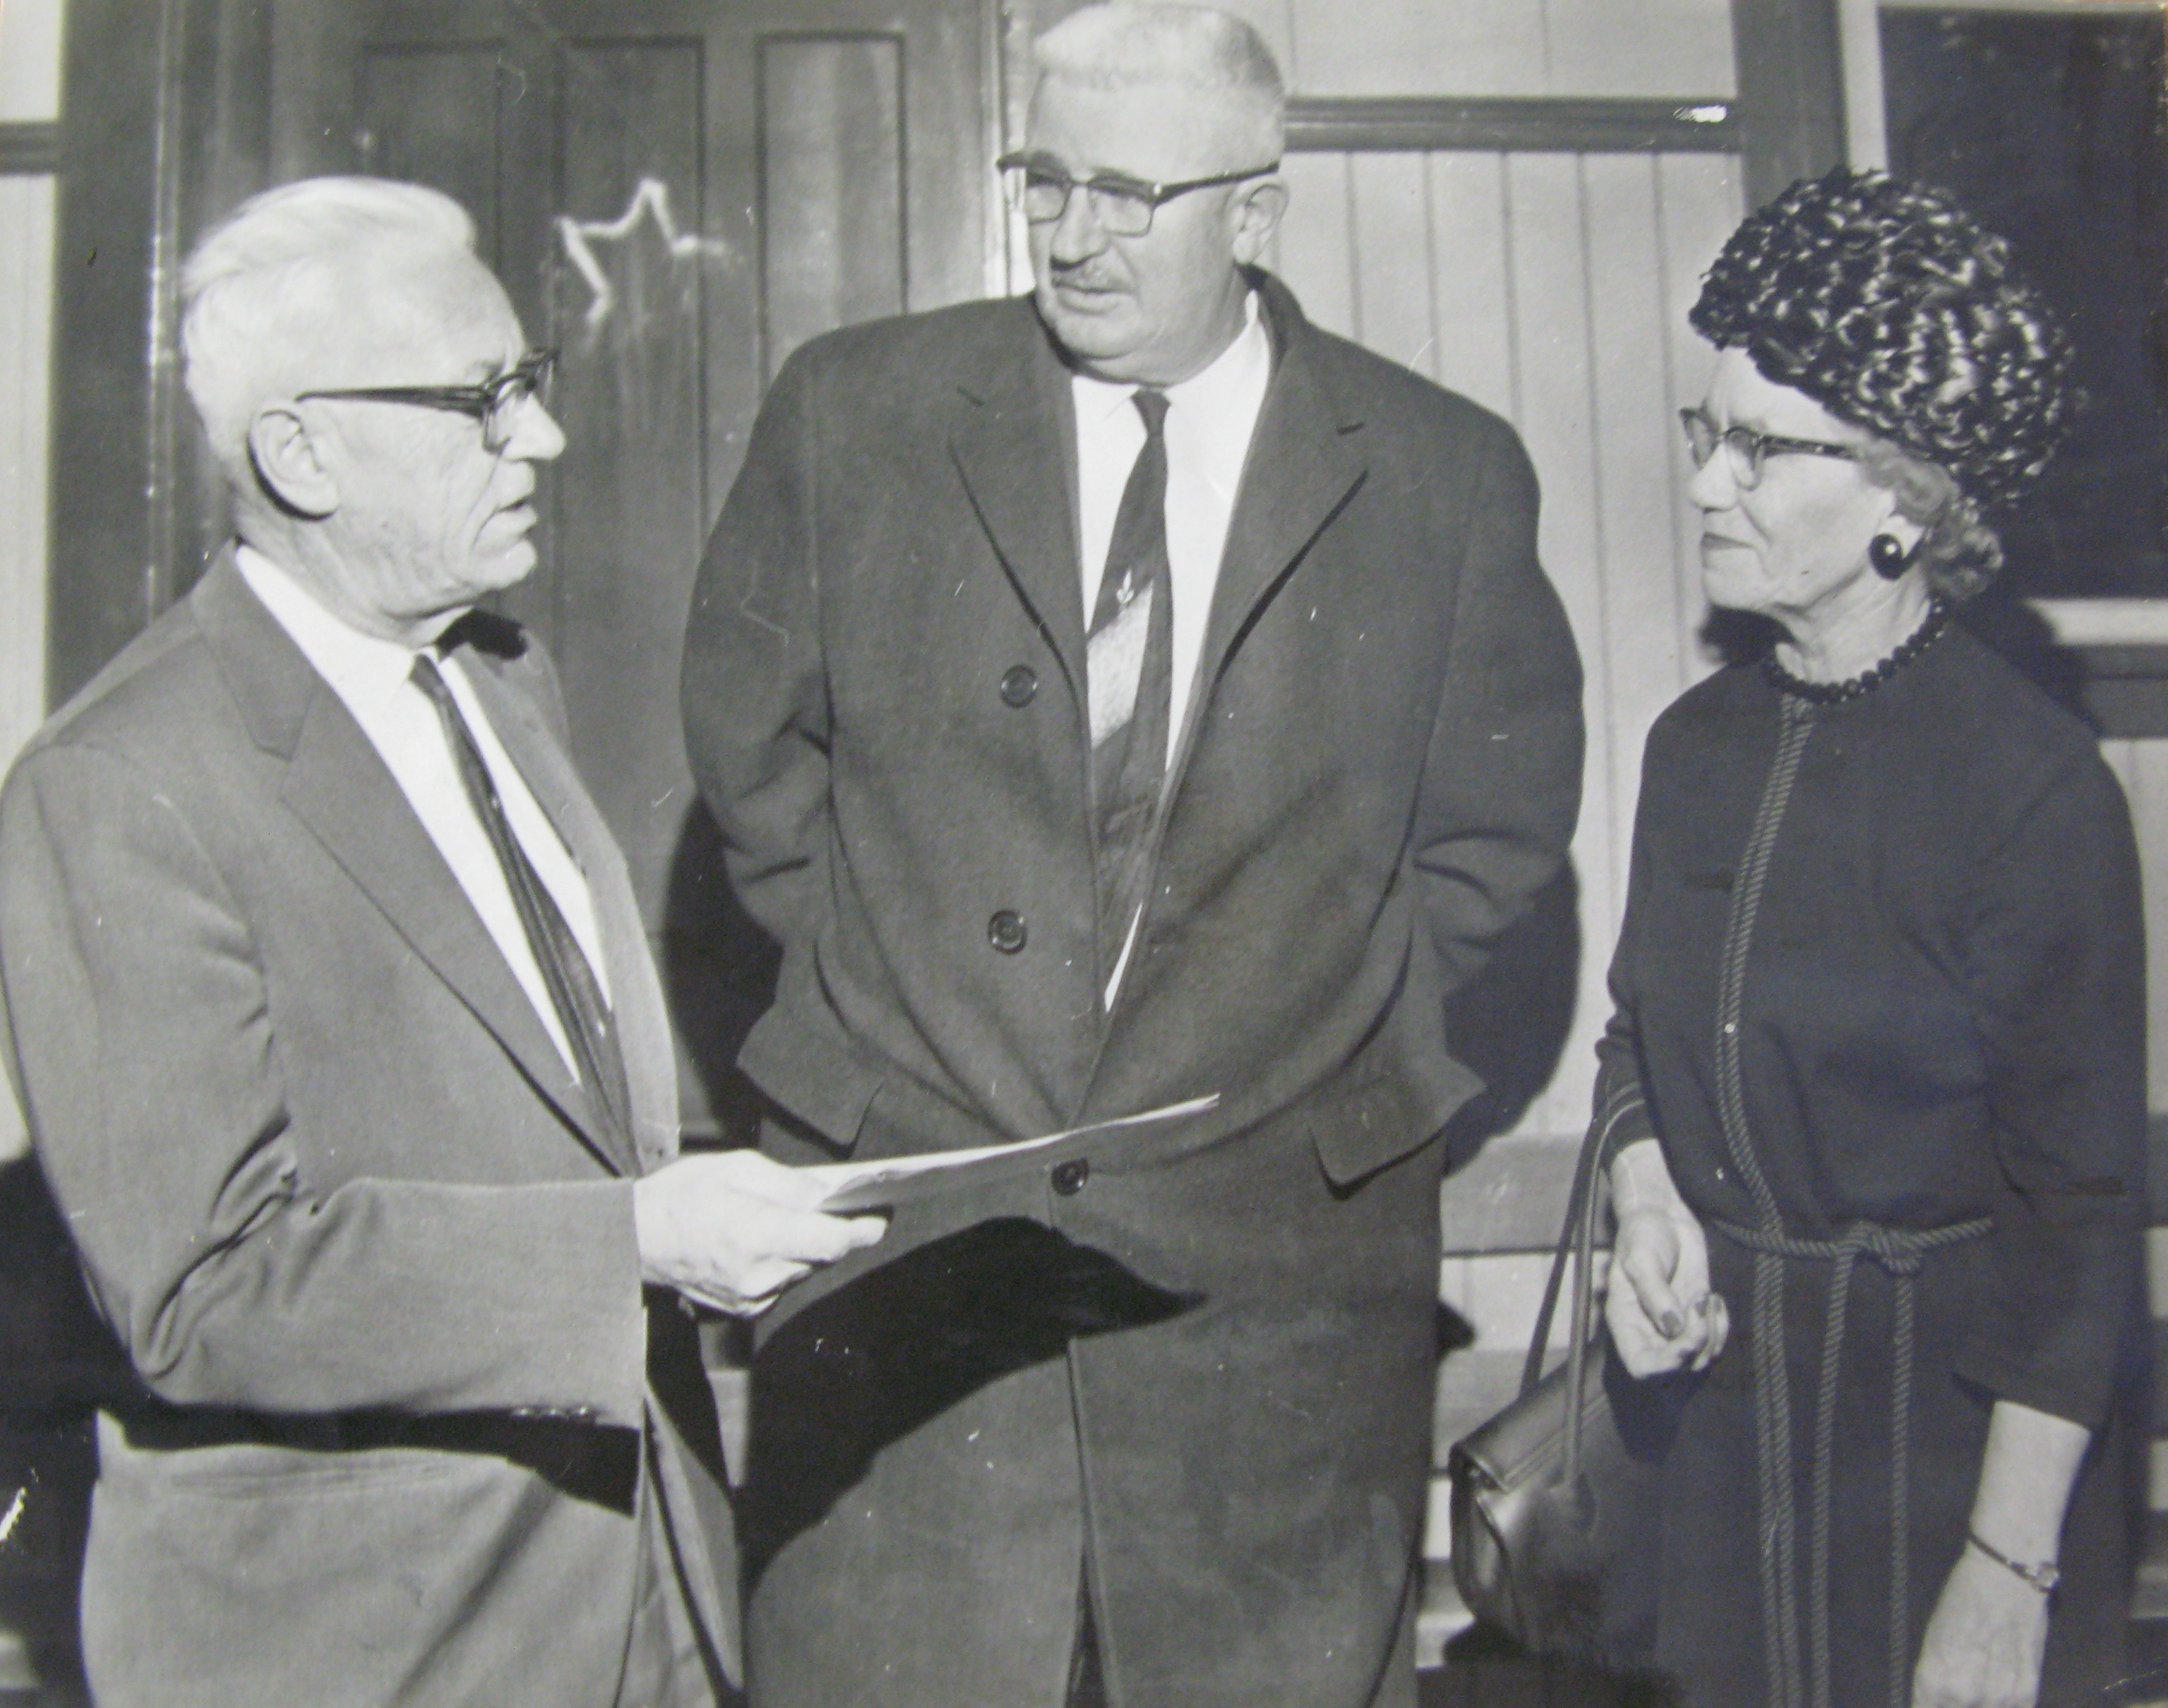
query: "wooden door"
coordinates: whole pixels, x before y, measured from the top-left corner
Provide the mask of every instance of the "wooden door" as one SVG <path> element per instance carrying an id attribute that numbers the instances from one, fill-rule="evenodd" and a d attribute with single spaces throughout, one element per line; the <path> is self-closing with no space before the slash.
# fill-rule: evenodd
<path id="1" fill-rule="evenodd" d="M 628 855 L 688 1050 L 688 1122 L 731 1119 L 723 1067 L 768 993 L 767 947 L 727 902 L 707 820 L 694 809 L 675 701 L 678 652 L 698 554 L 736 467 L 765 382 L 798 342 L 838 324 L 979 296 L 1001 287 L 1001 227 L 991 167 L 999 118 L 998 38 L 985 0 L 310 0 L 277 8 L 270 45 L 269 156 L 273 179 L 356 169 L 430 183 L 457 197 L 476 219 L 482 252 L 507 286 L 531 337 L 563 352 L 554 406 L 571 443 L 549 477 L 539 568 L 505 607 L 546 637 L 563 675 L 577 760 Z"/>

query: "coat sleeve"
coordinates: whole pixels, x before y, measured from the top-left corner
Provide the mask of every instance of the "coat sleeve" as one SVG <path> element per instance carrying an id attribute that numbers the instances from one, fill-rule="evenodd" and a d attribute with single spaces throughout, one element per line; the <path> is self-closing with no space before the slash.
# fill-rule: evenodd
<path id="1" fill-rule="evenodd" d="M 77 1248 L 95 1299 L 148 1387 L 169 1402 L 274 1412 L 534 1410 L 633 1425 L 641 1416 L 645 1324 L 629 1182 L 482 1186 L 363 1177 L 328 1187 L 311 1180 L 284 1085 L 274 989 L 250 921 L 173 795 L 130 759 L 88 745 L 40 749 L 18 766 L 0 803 L 0 987 L 10 1062 L 39 1158 Z M 397 1073 L 356 1042 L 356 1072 Z"/>
<path id="2" fill-rule="evenodd" d="M 2090 753 L 2063 770 L 1983 862 L 1969 924 L 1972 995 L 1989 1047 L 1988 1109 L 1998 1186 L 1990 1239 L 1995 1305 L 1958 1361 L 1960 1371 L 1996 1395 L 2093 1427 L 2104 1417 L 2144 1306 L 2139 1242 L 2145 1192 L 2144 931 L 2136 848 L 2121 791 L 2105 766 Z"/>
<path id="3" fill-rule="evenodd" d="M 1538 562 L 1535 541 L 1538 496 L 1535 475 L 1517 440 L 1501 427 L 1474 494 L 1466 552 L 1460 570 L 1443 691 L 1428 751 L 1418 809 L 1415 862 L 1448 993 L 1464 984 L 1481 968 L 1494 943 L 1563 865 L 1578 813 L 1583 738 L 1579 657 L 1561 604 Z"/>
<path id="4" fill-rule="evenodd" d="M 697 581 L 688 620 L 681 689 L 688 756 L 694 778 L 725 836 L 726 865 L 738 897 L 754 918 L 779 942 L 812 936 L 826 896 L 829 836 L 829 728 L 819 622 L 819 573 L 815 554 L 817 465 L 811 365 L 801 352 L 785 364 L 759 412 L 744 464 L 709 544 Z"/>

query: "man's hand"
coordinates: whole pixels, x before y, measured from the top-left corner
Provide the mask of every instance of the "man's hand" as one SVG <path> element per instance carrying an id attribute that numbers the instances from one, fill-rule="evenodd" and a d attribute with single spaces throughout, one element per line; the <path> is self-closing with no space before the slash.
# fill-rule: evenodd
<path id="1" fill-rule="evenodd" d="M 768 1308 L 784 1288 L 816 1267 L 876 1242 L 886 1228 L 879 1217 L 832 1217 L 816 1209 L 825 1190 L 812 1180 L 749 1149 L 684 1157 L 635 1183 L 635 1232 L 645 1281 L 673 1288 L 698 1304 L 735 1315 L 752 1317 Z"/>
<path id="2" fill-rule="evenodd" d="M 1729 1334 L 1728 1310 L 1721 1296 L 1709 1291 L 1706 1233 L 1676 1192 L 1655 1141 L 1644 1140 L 1629 1146 L 1613 1161 L 1610 1170 L 1618 1226 L 1604 1312 L 1613 1344 L 1629 1373 L 1638 1377 L 1679 1370 L 1703 1371 L 1721 1353 Z"/>

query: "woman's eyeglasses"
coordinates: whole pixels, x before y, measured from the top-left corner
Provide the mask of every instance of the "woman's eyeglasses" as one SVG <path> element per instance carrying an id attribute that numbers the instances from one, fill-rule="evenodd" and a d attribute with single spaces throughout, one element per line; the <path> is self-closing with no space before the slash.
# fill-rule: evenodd
<path id="1" fill-rule="evenodd" d="M 1731 455 L 1735 482 L 1744 489 L 1759 485 L 1766 460 L 1771 454 L 1809 454 L 1852 460 L 1858 459 L 1862 447 L 1762 433 L 1741 426 L 1722 429 L 1699 407 L 1682 408 L 1680 416 L 1695 467 L 1705 466 L 1721 444 Z"/>

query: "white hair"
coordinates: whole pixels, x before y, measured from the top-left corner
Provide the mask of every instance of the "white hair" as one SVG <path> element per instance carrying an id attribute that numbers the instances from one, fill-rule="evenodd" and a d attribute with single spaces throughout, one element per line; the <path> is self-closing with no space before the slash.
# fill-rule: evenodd
<path id="1" fill-rule="evenodd" d="M 421 185 L 358 176 L 313 178 L 274 188 L 248 199 L 198 243 L 182 268 L 180 339 L 187 389 L 216 454 L 232 472 L 246 465 L 247 432 L 258 406 L 282 392 L 281 378 L 321 323 L 337 284 L 366 259 L 402 251 L 473 250 L 475 229 L 466 212 L 450 198 Z"/>
<path id="2" fill-rule="evenodd" d="M 1143 82 L 1170 82 L 1227 97 L 1232 130 L 1228 141 L 1254 149 L 1254 164 L 1278 161 L 1284 148 L 1286 90 L 1278 64 L 1262 36 L 1246 20 L 1210 7 L 1137 0 L 1114 0 L 1077 11 L 1040 35 L 1034 43 L 1034 59 L 1042 78 L 1055 77 L 1103 87 Z"/>

